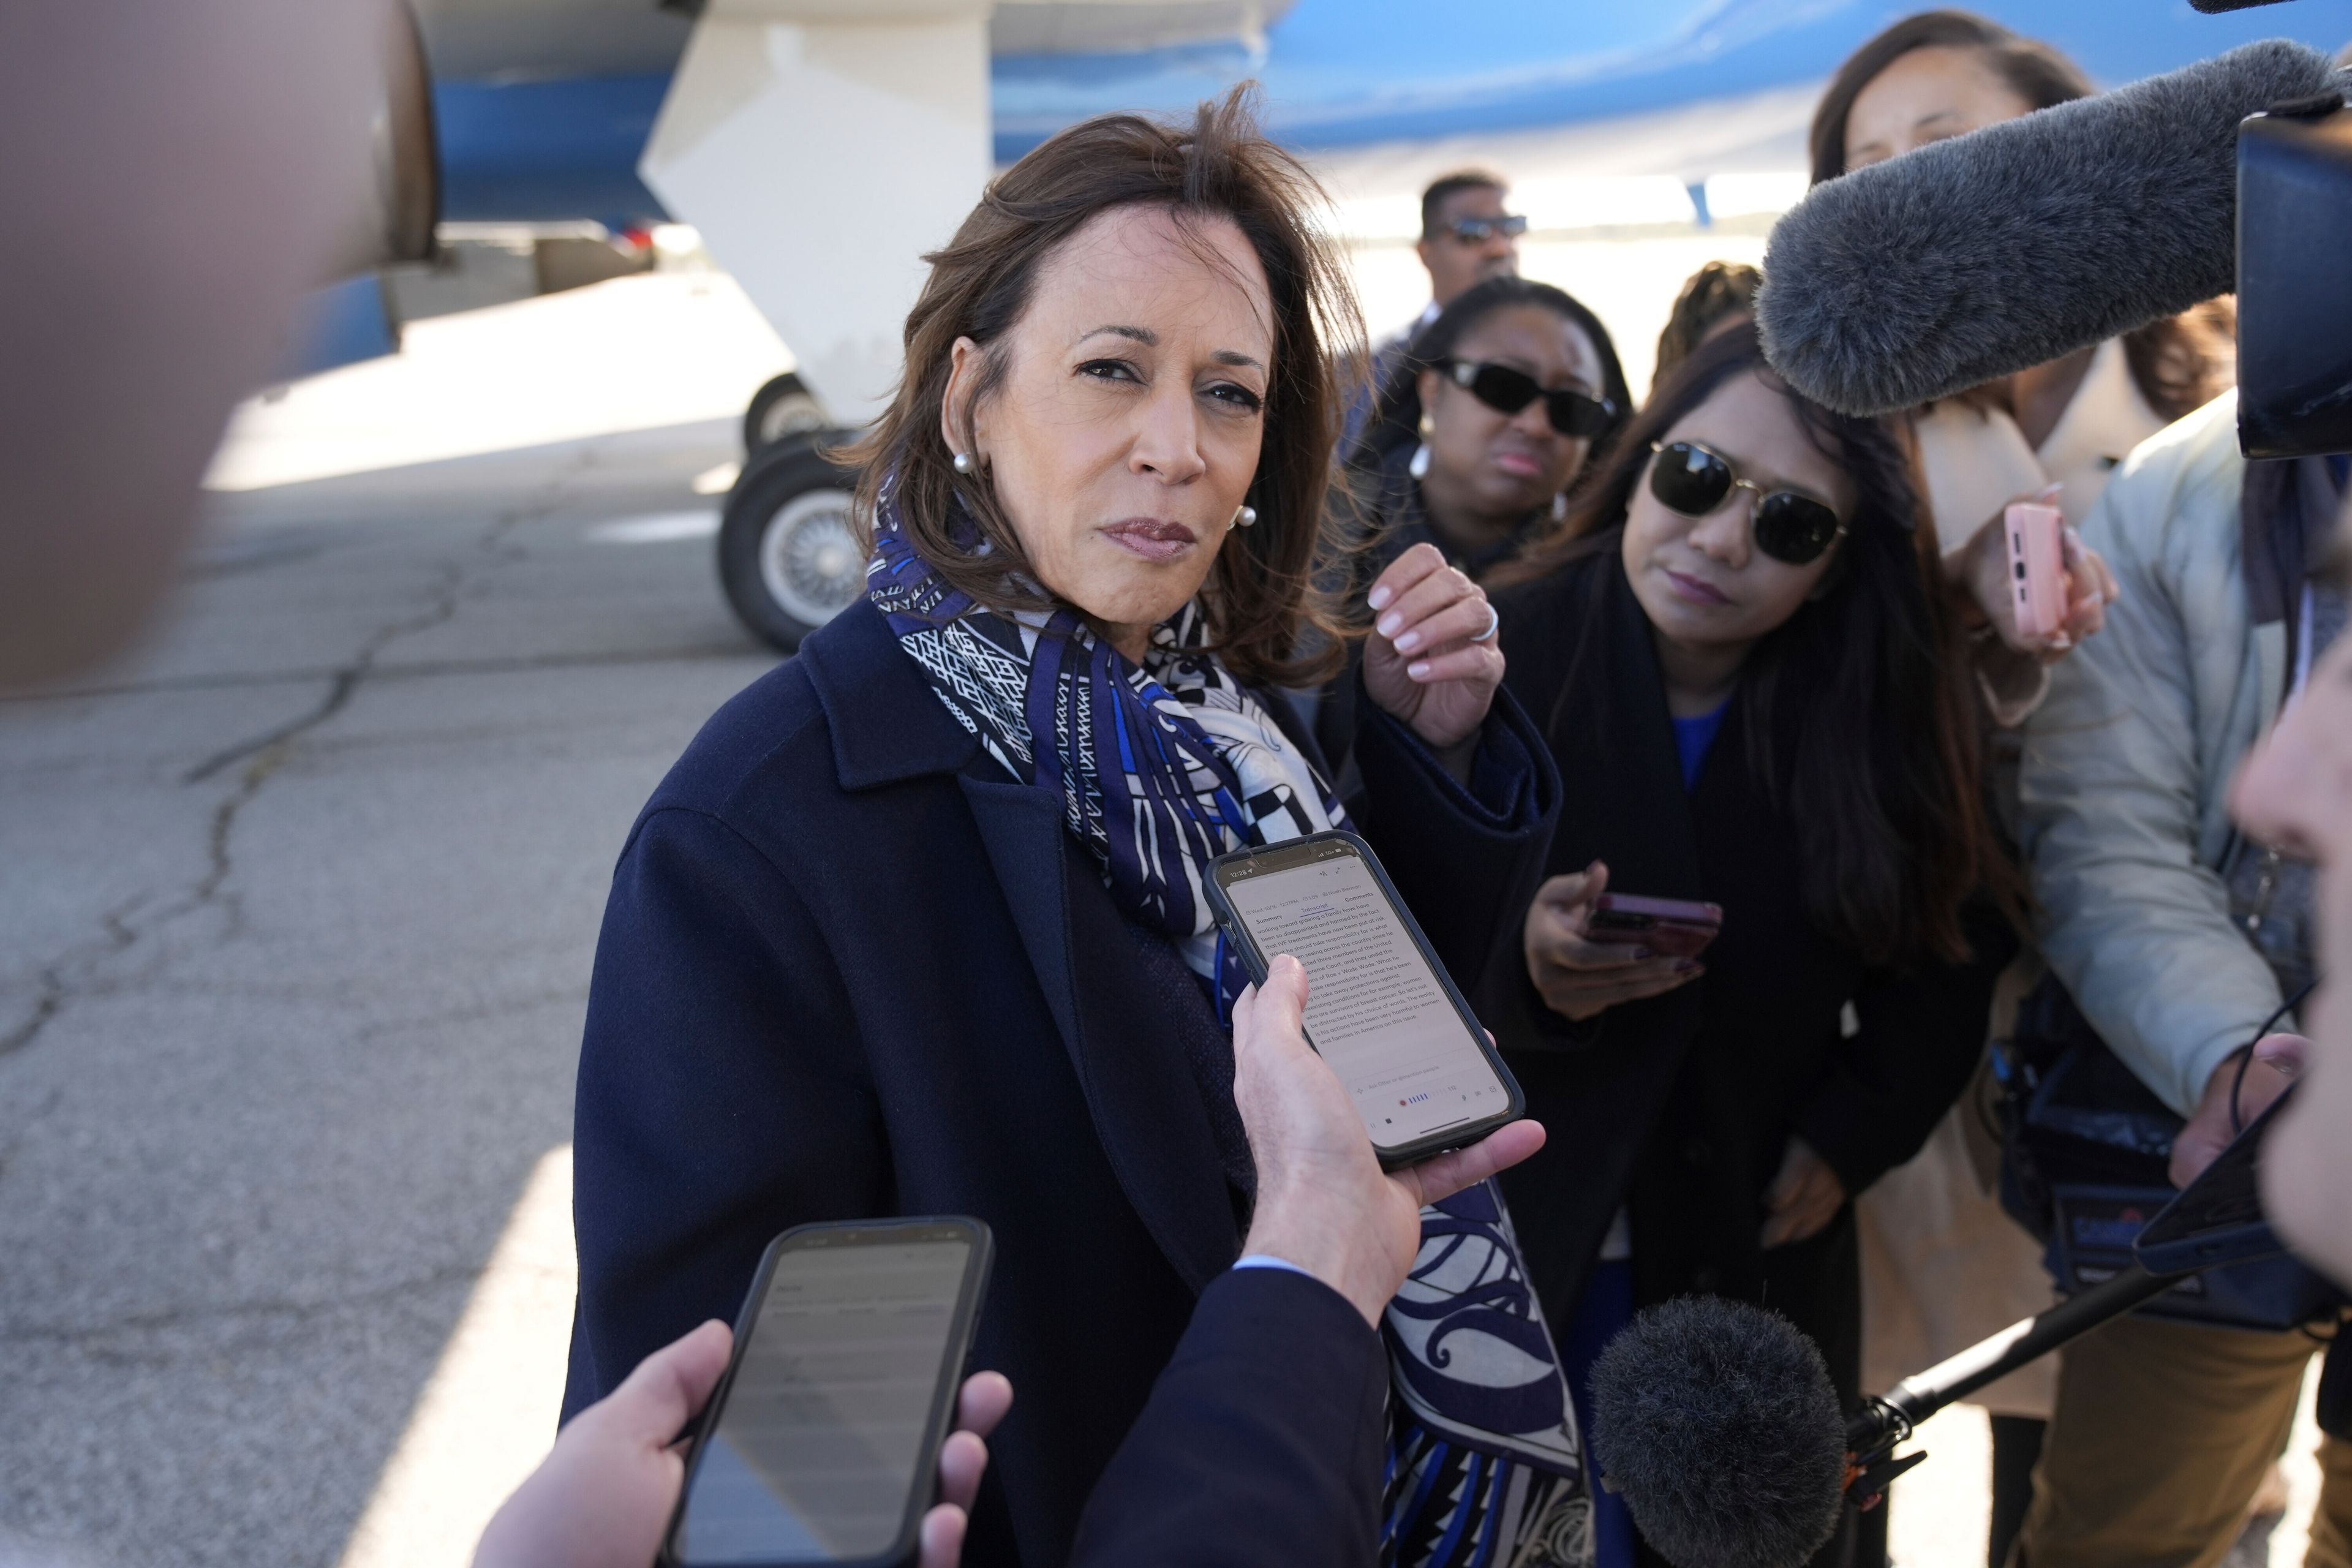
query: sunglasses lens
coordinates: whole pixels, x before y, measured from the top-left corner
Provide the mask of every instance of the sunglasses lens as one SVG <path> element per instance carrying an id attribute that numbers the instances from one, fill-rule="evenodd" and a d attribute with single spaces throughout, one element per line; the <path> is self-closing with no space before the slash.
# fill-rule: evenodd
<path id="1" fill-rule="evenodd" d="M 1704 517 L 1721 505 L 1732 488 L 1733 477 L 1728 466 L 1717 455 L 1689 443 L 1676 442 L 1660 448 L 1652 468 L 1651 486 L 1654 496 L 1665 506 L 1686 516 Z"/>
<path id="2" fill-rule="evenodd" d="M 1474 396 L 1488 406 L 1505 414 L 1516 415 L 1541 394 L 1541 388 L 1534 379 L 1518 371 L 1496 364 L 1478 365 L 1467 384 Z"/>
<path id="3" fill-rule="evenodd" d="M 1805 565 L 1819 558 L 1837 536 L 1839 525 L 1835 513 L 1822 502 L 1786 491 L 1767 495 L 1759 509 L 1754 522 L 1755 542 L 1764 553 L 1790 565 Z"/>
<path id="4" fill-rule="evenodd" d="M 1559 434 L 1572 437 L 1596 436 L 1606 426 L 1611 414 L 1610 405 L 1573 392 L 1560 391 L 1547 394 L 1549 413 L 1551 424 Z"/>

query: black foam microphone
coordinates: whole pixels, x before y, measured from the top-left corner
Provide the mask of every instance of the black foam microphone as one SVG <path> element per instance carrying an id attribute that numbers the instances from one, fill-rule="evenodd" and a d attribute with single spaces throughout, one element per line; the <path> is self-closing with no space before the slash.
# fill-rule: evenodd
<path id="1" fill-rule="evenodd" d="M 2237 133 L 2241 121 L 2274 104 L 2319 94 L 2337 73 L 2326 57 L 2296 43 L 2276 40 L 2251 44 L 2188 68 L 1916 150 L 1819 185 L 1778 222 L 1769 238 L 1756 311 L 1768 359 L 1794 387 L 1832 409 L 1865 416 L 1912 406 L 2055 358 L 2231 290 L 2234 283 Z"/>
<path id="2" fill-rule="evenodd" d="M 1679 1568 L 1795 1568 L 1829 1540 L 1839 1521 L 1847 1478 L 1846 1424 L 1823 1360 L 1812 1342 L 1784 1317 L 1748 1304 L 1717 1297 L 1687 1297 L 1648 1308 L 1610 1342 L 1591 1369 L 1592 1446 L 1606 1485 L 1623 1498 L 1644 1541 Z"/>

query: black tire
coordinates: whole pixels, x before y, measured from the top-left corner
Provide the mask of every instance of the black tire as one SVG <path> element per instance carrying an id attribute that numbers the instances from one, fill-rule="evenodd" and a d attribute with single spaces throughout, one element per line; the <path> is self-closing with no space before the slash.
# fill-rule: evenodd
<path id="1" fill-rule="evenodd" d="M 853 437 L 854 432 L 825 430 L 790 437 L 751 458 L 727 499 L 719 536 L 718 561 L 722 587 L 735 614 L 752 633 L 784 653 L 795 649 L 801 639 L 863 595 L 865 559 L 849 510 L 857 474 L 825 459 L 819 447 Z"/>
<path id="2" fill-rule="evenodd" d="M 794 373 L 784 373 L 772 378 L 758 390 L 748 406 L 743 418 L 742 436 L 747 455 L 755 456 L 784 438 L 827 428 L 831 422 L 821 403 Z"/>

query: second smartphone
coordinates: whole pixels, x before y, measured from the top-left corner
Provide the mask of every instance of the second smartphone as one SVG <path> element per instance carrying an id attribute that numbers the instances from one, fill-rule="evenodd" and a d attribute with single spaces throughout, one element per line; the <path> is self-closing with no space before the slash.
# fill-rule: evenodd
<path id="1" fill-rule="evenodd" d="M 1522 1092 L 1363 839 L 1335 830 L 1220 857 L 1210 864 L 1206 885 L 1213 911 L 1251 976 L 1263 982 L 1271 956 L 1288 952 L 1305 966 L 1309 984 L 1305 1033 L 1352 1096 L 1382 1164 L 1403 1165 L 1470 1142 L 1525 1113 Z"/>
<path id="2" fill-rule="evenodd" d="M 953 1414 L 991 1265 L 990 1231 L 974 1218 L 940 1216 L 808 1225 L 783 1233 L 766 1251 L 736 1327 L 732 1358 L 707 1406 L 660 1562 L 667 1568 L 906 1568 L 916 1561 L 919 1521 L 935 1500 L 935 1459 Z"/>

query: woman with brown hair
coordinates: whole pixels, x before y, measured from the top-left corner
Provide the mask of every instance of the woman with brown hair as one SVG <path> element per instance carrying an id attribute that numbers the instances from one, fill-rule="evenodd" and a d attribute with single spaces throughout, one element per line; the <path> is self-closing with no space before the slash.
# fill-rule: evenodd
<path id="1" fill-rule="evenodd" d="M 2042 667 L 2097 628 L 2114 583 L 2103 562 L 2083 553 L 2070 531 L 2087 515 L 2114 468 L 2138 442 L 2210 399 L 2229 384 L 2225 328 L 2202 307 L 1919 410 L 1913 421 L 1935 523 L 1951 577 L 1967 586 L 1981 612 L 1971 617 L 1984 634 L 1977 662 L 1997 721 L 2013 727 L 2038 704 L 2047 682 Z M 2091 95 L 2096 90 L 2078 67 L 2053 47 L 1970 12 L 1945 8 L 1907 16 L 1865 42 L 1840 67 L 1816 109 L 1809 137 L 1812 183 L 1820 183 L 1923 145 Z M 2069 526 L 2070 613 L 2062 630 L 2036 637 L 2016 626 L 2001 531 L 1993 522 L 2007 502 L 2053 486 Z"/>
<path id="2" fill-rule="evenodd" d="M 1370 838 L 1450 964 L 1468 975 L 1494 939 L 1506 890 L 1528 887 L 1559 790 L 1533 729 L 1499 689 L 1496 617 L 1477 588 L 1427 547 L 1403 554 L 1370 588 L 1355 756 L 1363 793 L 1343 804 L 1278 694 L 1337 664 L 1339 627 L 1308 596 L 1339 411 L 1329 349 L 1360 331 L 1337 260 L 1309 222 L 1312 180 L 1256 130 L 1239 92 L 1180 129 L 1115 114 L 1072 127 L 1000 175 L 931 268 L 905 330 L 906 370 L 893 406 L 857 452 L 873 543 L 868 594 L 715 716 L 647 805 L 622 854 L 600 943 L 580 1072 L 574 1166 L 581 1286 L 567 1408 L 596 1399 L 645 1354 L 706 1317 L 730 1315 L 769 1237 L 805 1220 L 947 1212 L 979 1216 L 994 1230 L 998 1261 L 974 1355 L 1021 1390 L 973 1516 L 967 1563 L 1053 1564 L 1067 1557 L 1082 1502 L 1164 1368 L 1204 1283 L 1237 1262 L 1256 1175 L 1233 1099 L 1229 1006 L 1243 981 L 1203 900 L 1204 867 L 1217 853 L 1349 824 Z M 1342 1522 L 1369 1561 L 1384 1524 L 1395 1561 L 1447 1564 L 1580 1528 L 1586 1508 L 1572 1424 L 1496 1198 L 1484 1186 L 1447 1201 L 1434 1251 L 1490 1263 L 1447 1326 L 1454 1361 L 1395 1349 L 1389 1509 L 1378 1509 L 1380 1456 L 1364 1457 L 1363 1517 Z M 1519 1357 L 1498 1384 L 1467 1350 L 1484 1337 Z M 1417 1273 L 1417 1307 L 1466 1285 Z"/>

